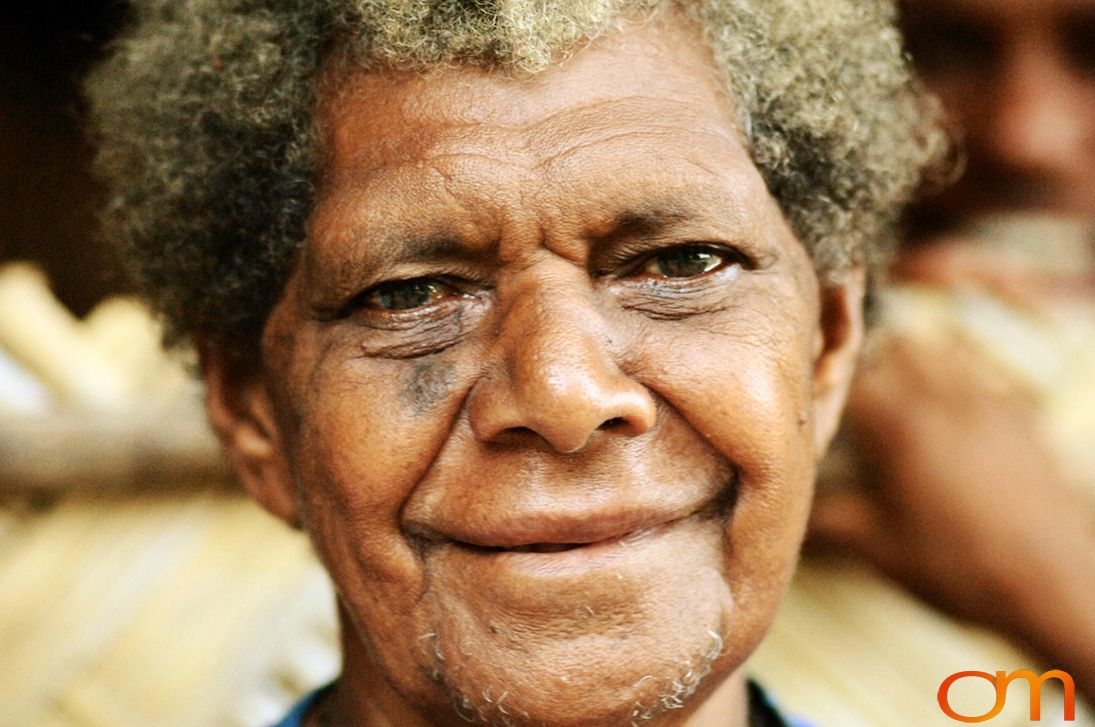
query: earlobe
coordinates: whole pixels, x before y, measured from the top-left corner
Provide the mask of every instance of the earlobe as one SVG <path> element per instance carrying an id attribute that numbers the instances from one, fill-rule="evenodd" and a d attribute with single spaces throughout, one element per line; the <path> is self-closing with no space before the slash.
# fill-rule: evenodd
<path id="1" fill-rule="evenodd" d="M 270 513 L 294 527 L 299 527 L 299 509 L 292 477 L 274 410 L 262 372 L 244 371 L 221 351 L 199 344 L 200 361 L 205 383 L 205 406 L 208 417 L 234 470 L 249 493 Z"/>
<path id="2" fill-rule="evenodd" d="M 864 337 L 864 299 L 866 283 L 866 272 L 861 266 L 843 272 L 839 278 L 824 285 L 821 290 L 818 336 L 813 374 L 813 430 L 815 457 L 820 460 L 827 450 L 839 424 L 858 360 Z"/>

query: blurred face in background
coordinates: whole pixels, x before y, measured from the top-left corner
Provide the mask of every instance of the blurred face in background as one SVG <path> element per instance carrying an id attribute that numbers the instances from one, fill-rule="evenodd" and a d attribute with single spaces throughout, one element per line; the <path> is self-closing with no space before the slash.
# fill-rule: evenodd
<path id="1" fill-rule="evenodd" d="M 969 166 L 959 183 L 931 203 L 941 213 L 960 216 L 999 212 L 1045 212 L 1076 218 L 1095 217 L 1095 0 L 908 0 L 905 5 L 905 24 L 910 48 L 928 86 L 938 94 L 963 135 Z"/>

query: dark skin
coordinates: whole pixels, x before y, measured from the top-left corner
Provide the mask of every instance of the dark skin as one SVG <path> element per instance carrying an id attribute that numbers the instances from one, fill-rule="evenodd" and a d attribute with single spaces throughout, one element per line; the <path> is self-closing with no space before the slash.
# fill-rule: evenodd
<path id="1" fill-rule="evenodd" d="M 453 384 L 454 365 L 447 364 L 423 363 L 415 366 L 406 378 L 406 382 L 400 393 L 400 397 L 411 404 L 415 411 L 422 415 L 426 414 L 436 406 Z"/>
<path id="2" fill-rule="evenodd" d="M 334 724 L 455 725 L 467 717 L 553 725 L 623 724 L 650 714 L 652 725 L 745 726 L 749 712 L 740 666 L 767 629 L 794 567 L 809 508 L 814 469 L 836 426 L 861 338 L 862 275 L 853 270 L 824 288 L 740 142 L 731 103 L 716 82 L 712 62 L 695 30 L 674 20 L 655 27 L 633 25 L 584 49 L 563 65 L 526 80 L 460 66 L 422 75 L 379 71 L 337 78 L 319 118 L 328 133 L 319 197 L 303 254 L 266 326 L 260 373 L 237 376 L 215 349 L 203 352 L 209 413 L 244 484 L 271 513 L 304 526 L 337 586 L 342 626 L 344 673 L 319 707 Z"/>

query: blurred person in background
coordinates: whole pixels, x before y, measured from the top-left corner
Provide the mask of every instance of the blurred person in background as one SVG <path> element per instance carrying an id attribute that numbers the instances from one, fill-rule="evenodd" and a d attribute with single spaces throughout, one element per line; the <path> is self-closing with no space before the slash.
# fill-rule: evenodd
<path id="1" fill-rule="evenodd" d="M 906 38 L 923 79 L 940 98 L 961 133 L 967 156 L 966 171 L 946 193 L 931 200 L 924 212 L 934 214 L 940 222 L 956 222 L 974 215 L 1008 213 L 1049 214 L 1090 221 L 1095 212 L 1095 3 L 1090 0 L 907 0 L 905 7 Z"/>
<path id="2" fill-rule="evenodd" d="M 913 59 L 949 114 L 962 150 L 964 173 L 942 193 L 927 198 L 911 220 L 909 240 L 898 256 L 892 288 L 880 297 L 884 339 L 877 340 L 854 386 L 844 430 L 859 460 L 855 473 L 861 487 L 823 487 L 811 522 L 815 541 L 852 548 L 892 577 L 949 613 L 997 628 L 1034 652 L 1048 667 L 1068 670 L 1090 700 L 1095 684 L 1095 398 L 1095 0 L 908 0 L 904 8 L 905 29 Z"/>

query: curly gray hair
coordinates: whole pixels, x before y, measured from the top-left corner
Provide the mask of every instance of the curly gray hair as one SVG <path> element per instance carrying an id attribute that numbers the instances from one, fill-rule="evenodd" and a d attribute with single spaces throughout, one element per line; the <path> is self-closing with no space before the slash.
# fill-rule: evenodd
<path id="1" fill-rule="evenodd" d="M 317 159 L 315 117 L 320 73 L 337 61 L 358 68 L 393 67 L 419 69 L 454 62 L 482 64 L 517 74 L 533 74 L 627 19 L 677 11 L 695 20 L 704 31 L 728 89 L 739 105 L 742 138 L 777 201 L 823 277 L 850 265 L 878 260 L 887 246 L 898 213 L 945 148 L 935 109 L 910 73 L 889 0 L 394 0 L 142 0 L 112 54 L 88 78 L 87 89 L 99 138 L 99 168 L 114 190 L 106 227 L 127 248 L 138 280 L 166 320 L 170 341 L 199 337 L 241 354 L 251 355 L 306 235 L 313 199 Z"/>

